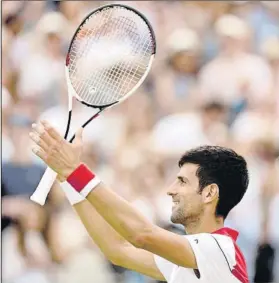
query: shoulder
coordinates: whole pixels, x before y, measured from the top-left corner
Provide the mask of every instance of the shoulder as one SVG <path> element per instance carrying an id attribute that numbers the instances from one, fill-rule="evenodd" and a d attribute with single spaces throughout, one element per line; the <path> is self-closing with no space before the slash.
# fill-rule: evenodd
<path id="1" fill-rule="evenodd" d="M 235 257 L 236 259 L 236 252 L 237 248 L 240 251 L 233 240 L 228 236 L 226 235 L 215 234 L 205 233 L 200 233 L 202 234 L 197 234 L 193 235 L 185 236 L 187 238 L 191 245 L 194 250 L 197 246 L 202 251 L 209 251 L 219 254 L 217 255 L 222 255 L 230 266 L 230 268 L 234 266 L 236 262 Z"/>
<path id="2" fill-rule="evenodd" d="M 224 274 L 231 274 L 241 282 L 245 283 L 248 282 L 247 276 L 247 272 L 246 263 L 243 255 L 240 249 L 234 240 L 230 237 L 226 235 L 203 233 L 199 234 L 186 236 L 192 247 L 194 251 L 196 258 L 198 266 L 201 272 L 208 272 L 213 269 L 217 269 Z"/>
<path id="3" fill-rule="evenodd" d="M 223 253 L 229 258 L 232 263 L 234 263 L 233 260 L 235 252 L 235 248 L 233 240 L 228 236 L 224 235 L 206 233 L 202 233 L 200 234 L 188 235 L 184 237 L 186 237 L 194 250 L 196 246 L 197 247 L 202 250 L 219 252 Z"/>

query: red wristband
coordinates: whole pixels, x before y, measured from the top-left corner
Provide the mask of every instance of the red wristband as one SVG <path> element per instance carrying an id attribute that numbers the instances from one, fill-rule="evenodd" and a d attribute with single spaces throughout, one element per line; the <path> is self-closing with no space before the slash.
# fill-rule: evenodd
<path id="1" fill-rule="evenodd" d="M 85 187 L 88 183 L 96 177 L 94 173 L 86 166 L 83 164 L 81 164 L 68 176 L 67 181 L 77 192 L 81 192 Z"/>

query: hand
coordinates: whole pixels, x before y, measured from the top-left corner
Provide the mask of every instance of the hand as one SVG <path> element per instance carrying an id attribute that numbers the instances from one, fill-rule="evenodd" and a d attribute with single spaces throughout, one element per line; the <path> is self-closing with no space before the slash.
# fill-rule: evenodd
<path id="1" fill-rule="evenodd" d="M 40 122 L 42 123 L 32 125 L 32 131 L 30 134 L 30 138 L 37 144 L 31 150 L 46 163 L 52 169 L 57 172 L 59 181 L 61 182 L 66 180 L 69 175 L 79 166 L 82 150 L 82 127 L 77 133 L 74 141 L 72 144 L 67 141 L 50 125 L 45 121 Z"/>

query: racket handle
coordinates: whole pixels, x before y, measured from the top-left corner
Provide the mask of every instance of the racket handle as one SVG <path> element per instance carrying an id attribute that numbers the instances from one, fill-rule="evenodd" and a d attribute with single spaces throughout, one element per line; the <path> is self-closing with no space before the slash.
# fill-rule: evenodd
<path id="1" fill-rule="evenodd" d="M 31 195 L 30 199 L 34 202 L 39 204 L 42 206 L 44 205 L 51 188 L 56 179 L 57 175 L 57 173 L 50 168 L 48 167 L 43 176 L 34 193 Z"/>

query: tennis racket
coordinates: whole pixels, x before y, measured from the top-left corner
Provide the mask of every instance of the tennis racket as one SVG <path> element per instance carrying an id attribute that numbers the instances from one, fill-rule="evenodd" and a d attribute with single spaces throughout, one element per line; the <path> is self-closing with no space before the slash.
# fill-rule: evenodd
<path id="1" fill-rule="evenodd" d="M 67 125 L 64 137 L 67 140 L 71 122 L 73 98 L 85 105 L 99 110 L 89 119 L 81 126 L 84 128 L 103 111 L 114 106 L 123 101 L 136 91 L 143 82 L 147 75 L 151 67 L 156 51 L 156 43 L 154 31 L 145 16 L 133 8 L 125 5 L 117 4 L 112 4 L 100 7 L 89 14 L 82 22 L 76 31 L 71 41 L 66 58 L 65 72 L 69 99 L 68 108 L 69 112 Z M 30 199 L 40 205 L 44 205 L 48 194 L 58 174 L 48 167 L 38 186 Z M 71 142 L 75 139 L 75 134 L 69 141 Z"/>

